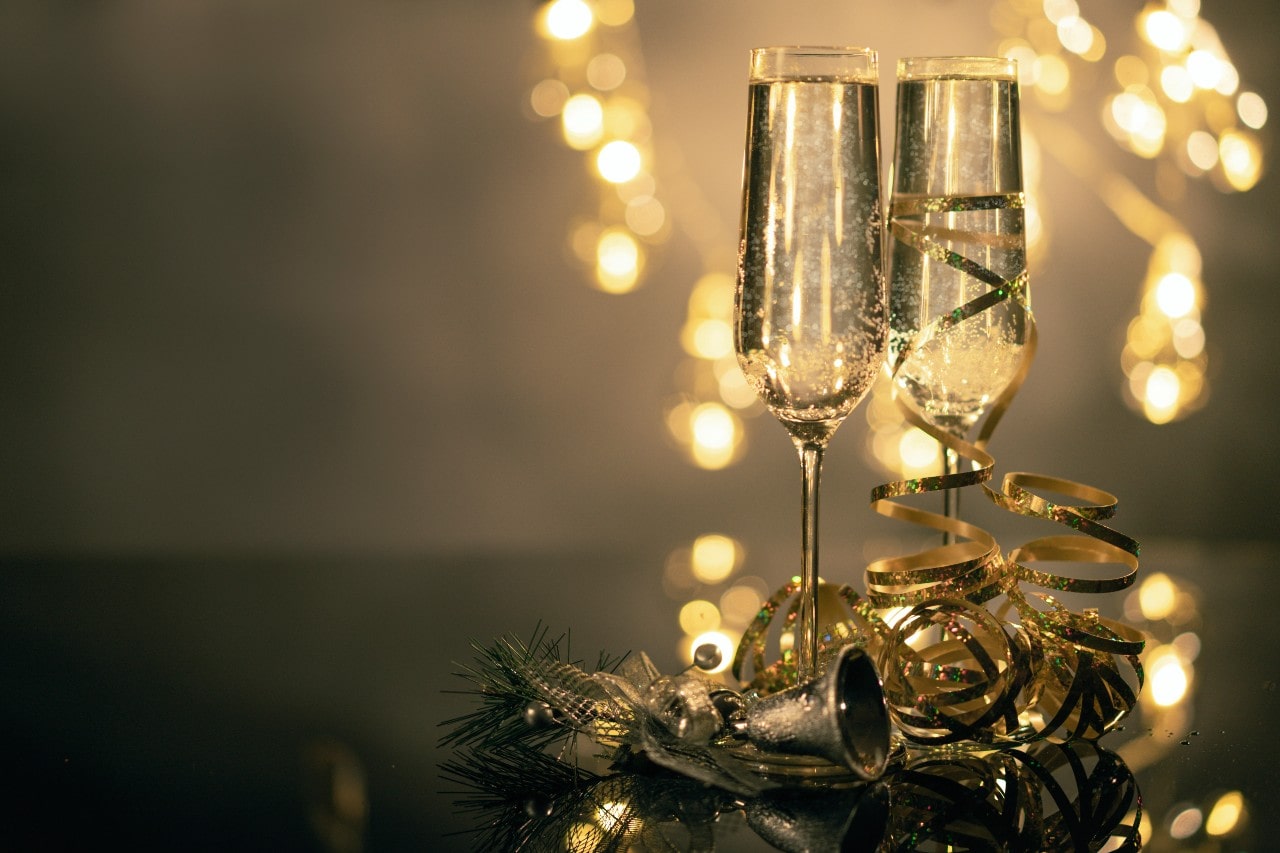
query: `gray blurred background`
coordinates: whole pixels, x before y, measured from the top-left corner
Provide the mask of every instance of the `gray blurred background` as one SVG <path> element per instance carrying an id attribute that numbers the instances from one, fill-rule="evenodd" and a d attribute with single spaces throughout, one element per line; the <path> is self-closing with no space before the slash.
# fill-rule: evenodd
<path id="1" fill-rule="evenodd" d="M 536 44 L 530 2 L 143 2 L 97 4 L 12 2 L 0 14 L 0 225 L 5 236 L 0 289 L 0 551 L 25 554 L 480 552 L 676 543 L 712 529 L 743 539 L 794 535 L 798 470 L 784 433 L 765 417 L 750 421 L 748 457 L 726 472 L 701 472 L 686 463 L 663 429 L 662 408 L 683 357 L 677 338 L 700 259 L 680 230 L 654 255 L 644 287 L 621 297 L 594 291 L 564 247 L 570 221 L 596 203 L 581 155 L 564 147 L 553 124 L 530 121 L 526 105 Z M 1201 243 L 1213 393 L 1207 408 L 1182 422 L 1153 427 L 1123 405 L 1118 354 L 1150 249 L 1117 223 L 1085 185 L 1046 156 L 1041 200 L 1052 227 L 1052 255 L 1031 274 L 1043 348 L 1030 380 L 992 445 L 1002 470 L 1037 470 L 1091 483 L 1121 496 L 1120 526 L 1142 537 L 1275 538 L 1269 490 L 1280 474 L 1274 446 L 1277 289 L 1276 183 L 1269 174 L 1249 193 L 1227 195 L 1196 181 L 1171 209 Z M 849 42 L 877 46 L 887 75 L 901 54 L 991 52 L 995 39 L 985 4 L 921 0 L 891 4 L 642 0 L 638 10 L 657 150 L 676 151 L 719 220 L 726 254 L 734 252 L 744 118 L 746 50 L 759 44 Z M 825 475 L 824 543 L 837 552 L 880 523 L 865 507 L 867 490 L 883 477 L 866 462 L 857 415 L 833 442 Z M 1276 10 L 1261 0 L 1204 4 L 1248 87 L 1277 98 Z M 1065 119 L 1150 195 L 1154 170 L 1101 133 L 1097 101 L 1081 97 Z M 1086 3 L 1083 12 L 1127 38 L 1133 9 Z"/>
<path id="2" fill-rule="evenodd" d="M 622 296 L 596 291 L 565 244 L 572 222 L 599 204 L 585 161 L 527 107 L 543 56 L 532 26 L 535 3 L 488 0 L 250 0 L 86 3 L 11 0 L 0 7 L 0 658 L 6 772 L 27 784 L 3 821 L 25 844 L 80 837 L 93 850 L 104 826 L 188 849 L 246 849 L 274 837 L 310 837 L 299 774 L 316 744 L 349 744 L 368 776 L 375 849 L 417 849 L 432 832 L 461 823 L 436 777 L 438 720 L 469 708 L 466 698 L 441 694 L 471 638 L 571 628 L 578 654 L 645 648 L 665 672 L 677 666 L 677 605 L 659 583 L 668 553 L 713 530 L 740 541 L 747 572 L 772 582 L 793 571 L 799 536 L 799 465 L 782 429 L 766 416 L 747 421 L 748 453 L 723 472 L 695 469 L 668 435 L 663 418 L 687 360 L 679 341 L 690 291 L 710 253 L 731 260 L 736 248 L 748 48 L 766 44 L 853 43 L 879 48 L 883 80 L 901 55 L 992 52 L 991 3 L 958 0 L 780 3 L 746 0 L 637 0 L 660 188 L 683 181 L 699 204 L 671 205 L 677 228 L 651 258 L 643 287 Z M 1194 235 L 1203 254 L 1211 396 L 1205 409 L 1164 427 L 1150 424 L 1124 405 L 1119 350 L 1137 305 L 1151 247 L 1121 226 L 1085 181 L 1045 156 L 1040 201 L 1051 232 L 1050 254 L 1031 269 L 1041 355 L 992 446 L 999 471 L 1030 470 L 1090 483 L 1121 497 L 1116 525 L 1145 544 L 1143 567 L 1196 578 L 1220 632 L 1206 638 L 1204 701 L 1222 722 L 1216 748 L 1178 753 L 1179 784 L 1221 784 L 1197 762 L 1216 755 L 1268 794 L 1258 721 L 1274 718 L 1274 674 L 1236 650 L 1268 647 L 1267 612 L 1251 609 L 1280 545 L 1272 494 L 1280 474 L 1275 442 L 1280 191 L 1270 168 L 1251 192 L 1227 195 L 1200 180 L 1163 205 Z M 870 512 L 867 493 L 886 476 L 867 459 L 861 410 L 839 432 L 827 457 L 823 494 L 823 575 L 856 582 L 869 554 L 911 546 L 920 535 Z M 1265 0 L 1204 0 L 1246 87 L 1280 104 L 1280 12 Z M 1099 164 L 1156 198 L 1156 168 L 1113 144 L 1098 119 L 1106 69 L 1083 79 L 1072 108 L 1054 118 L 1083 137 Z M 1088 0 L 1081 11 L 1109 32 L 1111 57 L 1131 48 L 1136 4 Z M 1009 531 L 1025 539 L 1057 531 L 1030 524 Z M 883 87 L 883 119 L 892 118 L 892 87 Z"/>

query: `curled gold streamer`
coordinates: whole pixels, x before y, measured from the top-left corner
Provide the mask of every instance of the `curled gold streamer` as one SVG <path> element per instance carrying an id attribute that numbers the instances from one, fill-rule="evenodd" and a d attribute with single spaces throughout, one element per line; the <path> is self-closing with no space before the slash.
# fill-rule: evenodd
<path id="1" fill-rule="evenodd" d="M 984 450 L 990 436 L 1028 374 L 1036 346 L 1035 324 L 1026 306 L 1027 273 L 1025 269 L 1010 280 L 941 244 L 938 239 L 964 244 L 992 244 L 1001 240 L 1001 236 L 924 227 L 912 218 L 926 213 L 1023 208 L 1026 202 L 1021 192 L 971 196 L 917 197 L 895 199 L 891 207 L 890 227 L 895 238 L 933 259 L 988 285 L 991 289 L 932 321 L 899 353 L 892 368 L 895 374 L 913 353 L 946 330 L 1001 303 L 1010 302 L 1024 313 L 1028 336 L 1018 368 L 1008 386 L 994 400 L 976 443 L 971 444 L 933 425 L 894 391 L 903 419 L 971 463 L 972 471 L 883 484 L 872 491 L 871 506 L 879 514 L 946 532 L 969 541 L 930 549 L 915 555 L 875 561 L 866 570 L 867 595 L 877 607 L 916 605 L 937 597 L 959 598 L 980 604 L 1002 593 L 1006 568 L 997 542 L 987 531 L 964 522 L 894 502 L 893 497 L 986 484 L 991 478 L 995 460 Z"/>
<path id="2" fill-rule="evenodd" d="M 1026 743 L 1055 733 L 1094 739 L 1112 728 L 1135 706 L 1144 675 L 1137 656 L 1144 645 L 1140 633 L 1089 610 L 1076 614 L 1047 593 L 1024 593 L 1021 584 L 1062 592 L 1104 594 L 1128 589 L 1137 575 L 1139 547 L 1135 541 L 1102 523 L 1114 515 L 1117 499 L 1107 492 L 1068 480 L 1023 472 L 1006 475 L 998 489 L 989 486 L 995 461 L 986 451 L 990 437 L 1028 375 L 1038 342 L 1034 321 L 1025 305 L 1027 278 L 1025 270 L 1008 280 L 940 243 L 993 244 L 999 236 L 921 228 L 909 218 L 927 212 L 1014 208 L 1024 203 L 1020 193 L 1000 196 L 913 198 L 894 204 L 890 225 L 895 237 L 930 257 L 990 286 L 990 290 L 929 324 L 896 359 L 895 373 L 912 353 L 949 328 L 1005 301 L 1023 309 L 1028 336 L 1013 380 L 993 402 L 973 444 L 933 426 L 900 396 L 897 401 L 906 420 L 970 463 L 971 471 L 884 484 L 871 491 L 871 505 L 881 515 L 954 534 L 967 540 L 910 555 L 872 562 L 865 573 L 869 600 L 875 607 L 910 606 L 914 609 L 879 643 L 878 656 L 892 715 L 906 738 L 925 747 L 966 741 L 995 744 Z M 959 520 L 907 506 L 894 499 L 922 493 L 977 486 L 998 508 L 1067 526 L 1075 535 L 1044 536 L 1004 554 L 989 532 Z M 1120 570 L 1102 577 L 1073 576 L 1043 563 L 1119 564 Z M 1003 596 L 998 617 L 983 607 Z M 1039 492 L 1051 492 L 1067 500 L 1051 501 Z"/>
<path id="3" fill-rule="evenodd" d="M 795 664 L 793 650 L 781 650 L 779 659 L 772 665 L 765 664 L 767 630 L 774 616 L 785 601 L 797 593 L 800 586 L 798 579 L 793 578 L 776 591 L 762 605 L 756 616 L 743 635 L 737 648 L 731 667 L 732 675 L 740 681 L 743 677 L 743 665 L 749 653 L 755 676 L 752 682 L 753 687 L 770 691 L 780 689 L 795 681 Z M 791 607 L 794 612 L 798 612 L 798 602 Z M 788 620 L 783 630 L 793 623 Z M 822 639 L 820 634 L 819 643 L 821 648 Z"/>
<path id="4" fill-rule="evenodd" d="M 1003 561 L 998 543 L 987 531 L 963 521 L 896 502 L 893 498 L 947 489 L 981 485 L 990 479 L 995 460 L 983 450 L 939 430 L 899 398 L 899 405 L 907 421 L 943 443 L 959 455 L 978 464 L 976 470 L 883 484 L 872 491 L 871 504 L 875 511 L 888 517 L 948 532 L 968 540 L 929 549 L 914 555 L 873 561 L 866 569 L 866 586 L 869 600 L 876 607 L 912 606 L 939 597 L 959 598 L 976 602 L 989 600 L 1001 592 Z"/>
<path id="5" fill-rule="evenodd" d="M 889 709 L 903 735 L 917 745 L 936 746 L 964 741 L 990 742 L 1019 728 L 1017 698 L 1031 680 L 1030 645 L 1015 629 L 978 605 L 958 599 L 939 599 L 917 605 L 897 624 L 880 651 L 880 668 Z M 912 641 L 922 637 L 928 640 L 931 632 L 941 637 L 915 647 Z"/>
<path id="6" fill-rule="evenodd" d="M 1144 676 L 1138 656 L 1145 644 L 1140 632 L 1089 609 L 1075 613 L 1047 592 L 1024 592 L 1023 585 L 1058 592 L 1104 594 L 1126 590 L 1137 578 L 1139 543 L 1102 523 L 1113 517 L 1118 499 L 1103 490 L 1060 478 L 1024 472 L 1007 473 L 998 488 L 990 487 L 995 460 L 986 450 L 990 437 L 1026 378 L 1036 351 L 1037 330 L 1026 304 L 1026 272 L 1006 279 L 938 242 L 994 245 L 1001 237 L 941 229 L 914 228 L 907 218 L 927 212 L 1015 208 L 1024 204 L 1021 194 L 907 199 L 894 202 L 890 225 L 895 236 L 928 256 L 989 285 L 991 289 L 929 324 L 898 356 L 893 372 L 934 336 L 1006 300 L 1024 311 L 1027 335 L 1020 362 L 1011 382 L 993 401 L 973 444 L 934 426 L 901 396 L 897 401 L 904 419 L 968 462 L 970 470 L 879 485 L 871 492 L 871 506 L 883 516 L 953 534 L 960 541 L 908 555 L 874 561 L 866 567 L 866 599 L 846 585 L 837 592 L 852 614 L 830 624 L 820 635 L 820 652 L 829 652 L 850 638 L 865 643 L 877 658 L 893 720 L 909 742 L 928 747 L 968 743 L 995 746 L 1033 742 L 1052 735 L 1095 739 L 1118 724 L 1135 706 Z M 1033 539 L 1004 554 L 992 534 L 972 524 L 905 504 L 898 499 L 924 493 L 977 486 L 997 506 L 1014 514 L 1064 525 L 1074 533 Z M 754 672 L 751 687 L 766 693 L 795 683 L 796 672 L 788 650 L 774 664 L 766 664 L 765 639 L 771 620 L 799 588 L 794 580 L 770 597 L 744 635 L 732 667 L 738 679 L 749 654 Z M 1049 563 L 1116 565 L 1121 568 L 1102 577 L 1077 576 L 1036 566 Z M 912 609 L 893 627 L 876 610 L 904 606 Z M 783 632 L 794 626 L 799 603 L 787 607 Z"/>
<path id="7" fill-rule="evenodd" d="M 799 578 L 792 578 L 764 602 L 739 642 L 731 668 L 733 677 L 743 682 L 745 664 L 751 664 L 750 687 L 765 695 L 797 684 L 797 670 L 793 649 L 781 649 L 779 658 L 772 663 L 766 663 L 766 648 L 769 627 L 777 613 L 790 598 L 781 628 L 783 633 L 794 630 L 799 608 Z M 819 615 L 829 619 L 818 635 L 818 669 L 822 671 L 830 657 L 846 645 L 875 646 L 889 633 L 890 628 L 863 597 L 848 585 L 837 586 L 825 583 L 819 585 Z M 830 614 L 837 604 L 842 606 L 839 617 L 831 618 Z"/>
<path id="8" fill-rule="evenodd" d="M 1006 476 L 1000 491 L 983 488 L 994 504 L 1019 515 L 1052 521 L 1085 535 L 1044 536 L 1013 549 L 1006 560 L 1013 580 L 1006 592 L 1025 629 L 1036 636 L 1046 653 L 1039 663 L 1035 699 L 1025 710 L 1042 722 L 1035 728 L 1042 732 L 1064 731 L 1073 736 L 1097 738 L 1118 724 L 1134 708 L 1145 676 L 1138 656 L 1146 643 L 1140 632 L 1122 623 L 1101 617 L 1093 608 L 1077 614 L 1046 593 L 1024 594 L 1020 583 L 1071 593 L 1103 594 L 1119 592 L 1131 586 L 1138 572 L 1140 547 L 1136 541 L 1099 522 L 1114 515 L 1117 500 L 1113 495 L 1083 484 L 1035 474 L 1013 473 Z M 1027 567 L 1032 562 L 1119 564 L 1124 570 L 1103 578 L 1081 578 Z M 1033 487 L 1080 500 L 1076 505 L 1057 504 L 1031 491 Z M 1042 601 L 1044 609 L 1034 606 L 1032 598 Z"/>

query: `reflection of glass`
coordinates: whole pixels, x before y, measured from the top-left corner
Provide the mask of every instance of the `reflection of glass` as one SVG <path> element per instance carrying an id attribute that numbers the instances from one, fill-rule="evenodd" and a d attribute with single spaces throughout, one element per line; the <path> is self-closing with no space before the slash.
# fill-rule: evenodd
<path id="1" fill-rule="evenodd" d="M 1014 60 L 992 58 L 903 58 L 898 67 L 896 142 L 892 196 L 891 356 L 896 366 L 896 382 L 933 423 L 961 438 L 1016 375 L 1027 336 L 1024 217 L 1022 199 L 1018 91 Z M 987 306 L 966 308 L 998 288 L 1020 282 L 1022 292 Z"/>
<path id="2" fill-rule="evenodd" d="M 735 306 L 735 343 L 740 365 L 753 389 L 788 431 L 801 457 L 803 476 L 801 603 L 796 651 L 798 678 L 802 683 L 815 675 L 817 643 L 816 603 L 818 482 L 822 454 L 835 430 L 866 393 L 883 359 L 887 322 L 881 263 L 877 64 L 875 52 L 856 48 L 766 48 L 752 51 L 740 266 Z"/>

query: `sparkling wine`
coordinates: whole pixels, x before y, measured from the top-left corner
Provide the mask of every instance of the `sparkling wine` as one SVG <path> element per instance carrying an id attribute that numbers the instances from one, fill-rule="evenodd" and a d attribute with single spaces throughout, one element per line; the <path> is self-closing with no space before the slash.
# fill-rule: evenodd
<path id="1" fill-rule="evenodd" d="M 882 364 L 887 328 L 884 287 L 880 265 L 882 221 L 878 176 L 877 89 L 870 83 L 830 78 L 755 82 L 750 88 L 747 182 L 744 199 L 736 349 L 745 377 L 772 412 L 799 440 L 825 440 L 864 396 Z"/>
<path id="2" fill-rule="evenodd" d="M 900 79 L 892 218 L 937 247 L 959 255 L 1005 280 L 1014 280 L 1025 272 L 1024 213 L 1020 202 L 1021 168 L 1018 146 L 1018 89 L 1014 79 L 952 77 Z M 890 362 L 895 365 L 907 347 L 913 347 L 895 374 L 898 385 L 935 424 L 962 436 L 1017 373 L 1027 337 L 1026 302 L 1003 301 L 945 329 L 937 326 L 922 339 L 920 334 L 941 318 L 991 290 L 993 286 L 893 234 L 891 242 L 891 307 Z M 990 209 L 948 211 L 949 199 L 985 195 L 1005 197 Z"/>

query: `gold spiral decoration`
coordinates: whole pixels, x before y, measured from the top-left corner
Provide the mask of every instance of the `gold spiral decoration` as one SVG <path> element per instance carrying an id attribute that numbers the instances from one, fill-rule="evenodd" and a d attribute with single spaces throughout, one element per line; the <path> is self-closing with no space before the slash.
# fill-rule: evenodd
<path id="1" fill-rule="evenodd" d="M 1047 593 L 1024 591 L 1023 585 L 1068 593 L 1103 594 L 1125 590 L 1137 577 L 1139 546 L 1134 540 L 1102 523 L 1114 515 L 1118 499 L 1100 489 L 1060 478 L 1021 472 L 1007 474 L 998 489 L 990 487 L 995 460 L 986 449 L 995 428 L 1025 380 L 1036 350 L 1035 322 L 1026 307 L 1026 270 L 1009 280 L 948 248 L 910 219 L 925 212 L 1015 208 L 1023 204 L 1020 193 L 1000 196 L 912 199 L 891 209 L 892 234 L 900 241 L 988 286 L 989 290 L 932 323 L 899 355 L 893 372 L 933 337 L 1004 301 L 1023 311 L 1028 336 L 1015 377 L 994 402 L 972 445 L 932 425 L 901 396 L 897 402 L 907 421 L 971 463 L 972 471 L 883 484 L 872 491 L 872 507 L 883 515 L 949 532 L 966 540 L 911 555 L 872 562 L 866 573 L 869 600 L 877 607 L 912 607 L 880 649 L 879 661 L 892 711 L 905 737 L 919 744 L 1028 742 L 1054 733 L 1095 739 L 1116 725 L 1135 706 L 1143 675 L 1138 656 L 1144 644 L 1138 631 L 1099 616 L 1095 609 L 1075 612 Z M 1017 515 L 1061 524 L 1075 533 L 1036 538 L 1004 554 L 990 533 L 970 524 L 908 506 L 894 499 L 922 493 L 975 486 L 999 508 Z M 1074 576 L 1055 566 L 1063 563 L 1120 566 L 1104 577 Z M 946 232 L 941 239 L 962 244 L 989 242 L 993 237 Z M 1042 491 L 1067 498 L 1051 501 Z"/>
<path id="2" fill-rule="evenodd" d="M 1022 193 L 896 199 L 891 203 L 889 225 L 894 238 L 924 255 L 986 285 L 988 289 L 970 301 L 931 321 L 898 355 L 891 370 L 895 376 L 912 355 L 940 335 L 984 311 L 1006 303 L 1019 313 L 1027 331 L 1020 362 L 1011 382 L 992 403 L 976 443 L 971 444 L 934 426 L 894 391 L 902 418 L 972 465 L 970 471 L 885 483 L 872 491 L 871 508 L 885 516 L 951 533 L 962 540 L 911 556 L 875 561 L 868 566 L 866 574 L 868 597 L 875 607 L 911 606 L 939 597 L 964 599 L 978 603 L 994 598 L 1002 592 L 1003 561 L 998 544 L 988 532 L 965 522 L 896 502 L 894 498 L 929 492 L 985 485 L 991 478 L 995 460 L 985 451 L 986 443 L 1027 376 L 1036 349 L 1035 323 L 1026 305 L 1028 277 L 1025 268 L 1009 279 L 949 248 L 949 244 L 990 245 L 1000 241 L 1000 236 L 924 227 L 917 218 L 927 213 L 1022 209 L 1026 201 Z"/>
<path id="3" fill-rule="evenodd" d="M 750 688 L 764 695 L 797 684 L 797 669 L 794 651 L 779 640 L 779 653 L 772 663 L 768 662 L 769 629 L 779 611 L 783 612 L 781 635 L 794 634 L 800 603 L 800 579 L 794 576 L 765 601 L 739 642 L 731 668 L 733 678 L 748 683 Z M 846 645 L 857 645 L 875 651 L 892 629 L 859 593 L 850 586 L 820 583 L 817 589 L 819 618 L 825 620 L 818 633 L 818 669 L 823 671 L 828 660 Z"/>

